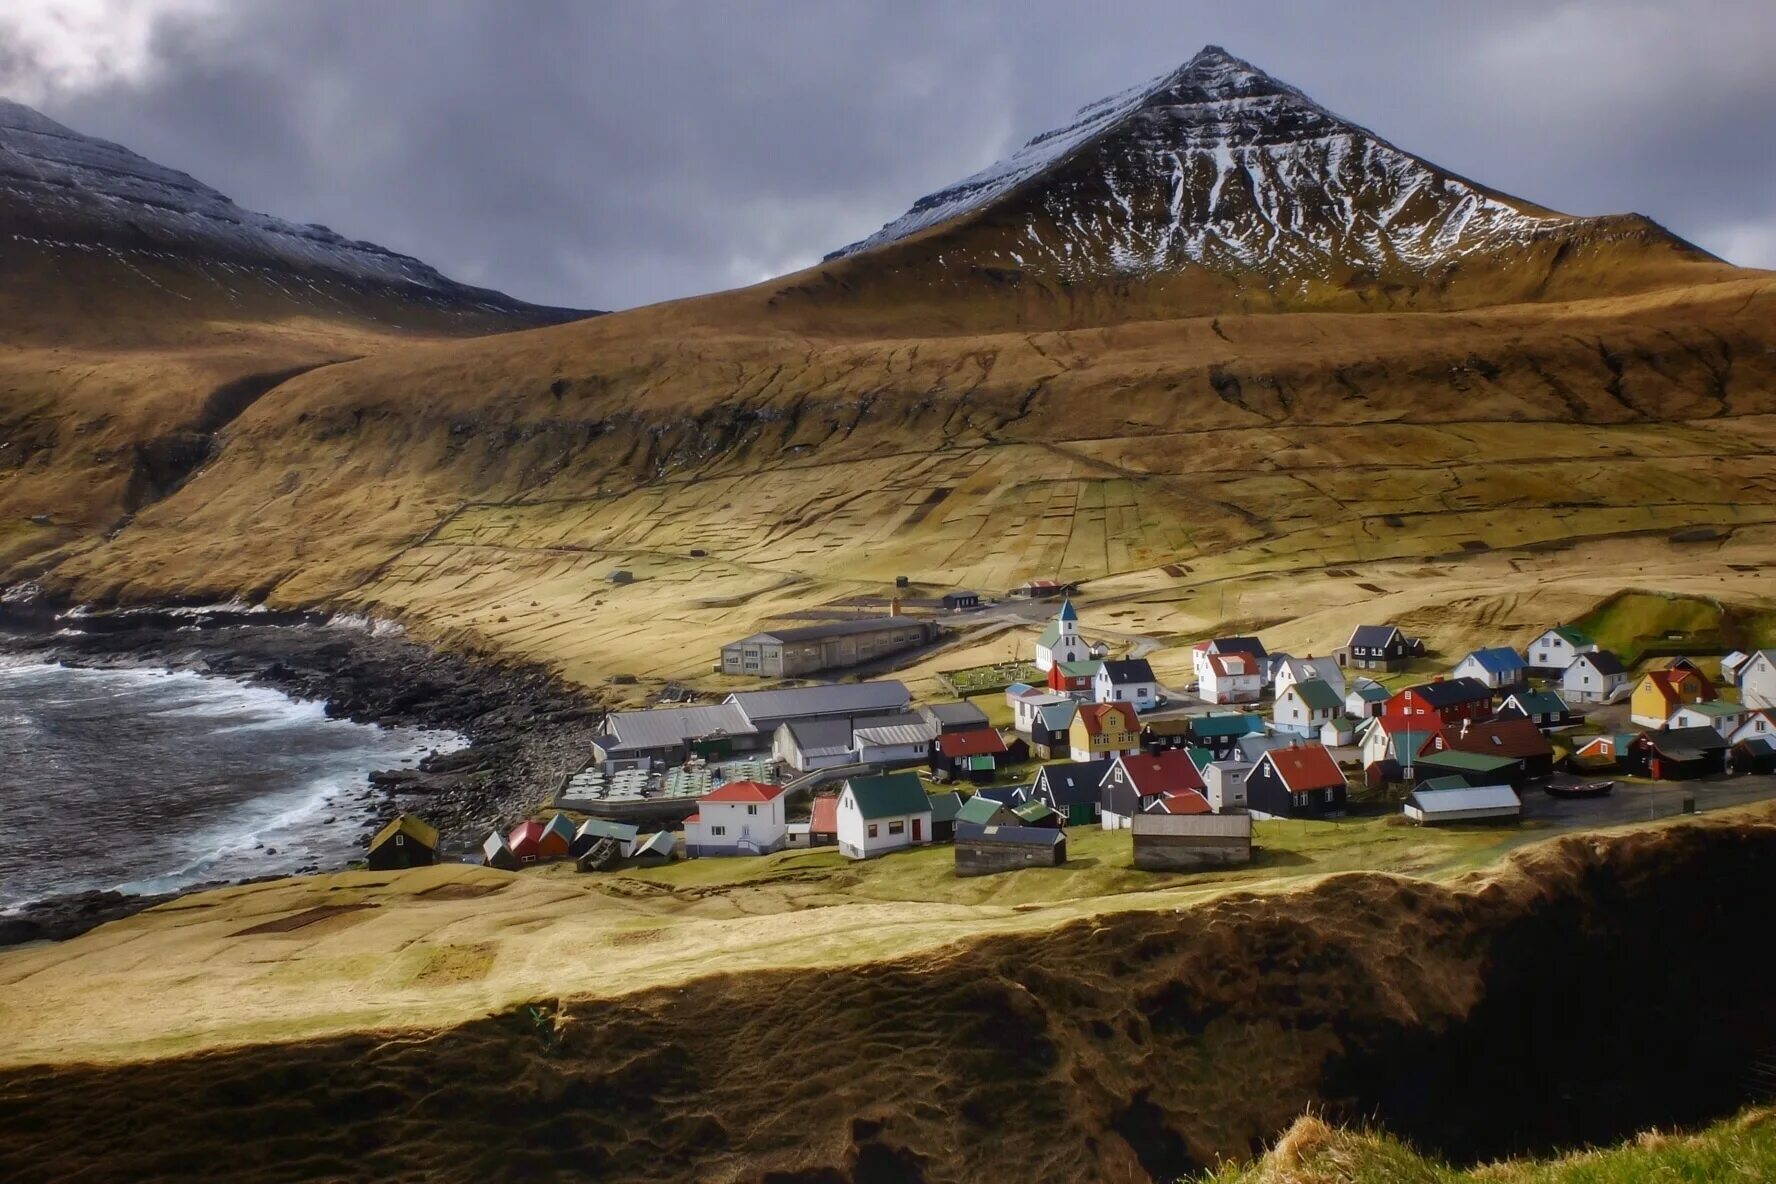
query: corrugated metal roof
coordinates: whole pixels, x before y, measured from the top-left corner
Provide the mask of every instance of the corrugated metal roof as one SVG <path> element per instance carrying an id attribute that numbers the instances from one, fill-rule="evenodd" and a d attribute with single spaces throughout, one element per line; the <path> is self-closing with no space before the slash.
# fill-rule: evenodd
<path id="1" fill-rule="evenodd" d="M 926 704 L 921 710 L 921 714 L 945 726 L 970 725 L 985 725 L 988 721 L 987 714 L 974 703 L 963 701 Z"/>
<path id="2" fill-rule="evenodd" d="M 1521 809 L 1521 800 L 1508 784 L 1475 787 L 1415 790 L 1407 800 L 1427 814 L 1499 809 Z"/>
<path id="3" fill-rule="evenodd" d="M 1021 845 L 1051 847 L 1065 840 L 1065 832 L 1057 828 L 1016 826 L 1010 825 L 988 825 L 959 821 L 956 826 L 955 837 L 958 841 L 1000 843 L 1011 845 Z"/>
<path id="4" fill-rule="evenodd" d="M 792 643 L 836 637 L 863 635 L 900 629 L 930 629 L 926 622 L 903 617 L 888 616 L 848 620 L 764 631 L 750 635 L 730 645 L 766 642 Z"/>
<path id="5" fill-rule="evenodd" d="M 903 710 L 910 701 L 910 694 L 900 681 L 884 680 L 851 684 L 827 684 L 789 689 L 734 692 L 723 704 L 740 708 L 747 720 L 785 720 L 794 718 Z"/>
<path id="6" fill-rule="evenodd" d="M 930 725 L 924 723 L 883 726 L 858 727 L 853 734 L 857 743 L 883 746 L 917 744 L 926 743 L 932 738 Z"/>
<path id="7" fill-rule="evenodd" d="M 699 738 L 721 734 L 734 735 L 755 735 L 757 731 L 743 711 L 731 703 L 610 713 L 606 725 L 615 738 L 615 749 L 645 749 L 671 747 Z"/>
<path id="8" fill-rule="evenodd" d="M 805 755 L 841 753 L 850 750 L 853 736 L 852 723 L 848 720 L 815 719 L 791 721 L 781 725 L 793 739 L 797 748 Z"/>
<path id="9" fill-rule="evenodd" d="M 578 827 L 577 835 L 584 836 L 609 837 L 627 841 L 635 840 L 639 832 L 638 826 L 630 824 L 595 818 L 588 818 Z"/>

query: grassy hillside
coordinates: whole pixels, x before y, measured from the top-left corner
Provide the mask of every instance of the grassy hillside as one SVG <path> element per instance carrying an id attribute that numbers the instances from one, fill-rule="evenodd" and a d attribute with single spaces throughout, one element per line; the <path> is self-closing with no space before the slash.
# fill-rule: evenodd
<path id="1" fill-rule="evenodd" d="M 1230 1165 L 1201 1179 L 1214 1184 L 1497 1184 L 1644 1184 L 1654 1181 L 1676 1184 L 1759 1184 L 1776 1178 L 1776 1110 L 1757 1108 L 1692 1134 L 1648 1133 L 1622 1145 L 1539 1160 L 1509 1160 L 1470 1169 L 1456 1169 L 1422 1155 L 1384 1133 L 1360 1133 L 1336 1129 L 1314 1118 L 1301 1118 L 1262 1160 L 1252 1165 Z"/>

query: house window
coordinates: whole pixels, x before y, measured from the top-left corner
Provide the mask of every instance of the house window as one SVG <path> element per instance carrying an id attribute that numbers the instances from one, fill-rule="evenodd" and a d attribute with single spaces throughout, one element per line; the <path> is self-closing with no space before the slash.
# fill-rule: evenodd
<path id="1" fill-rule="evenodd" d="M 710 834 L 713 836 L 724 836 L 726 832 L 725 826 L 720 825 L 710 826 Z"/>
<path id="2" fill-rule="evenodd" d="M 756 816 L 758 811 L 756 805 L 747 805 L 747 811 L 748 815 Z"/>
<path id="3" fill-rule="evenodd" d="M 890 835 L 899 835 L 904 833 L 905 827 L 904 821 L 895 821 L 888 824 L 888 830 Z"/>
<path id="4" fill-rule="evenodd" d="M 868 837 L 872 839 L 878 837 L 878 828 L 877 824 L 872 823 L 868 825 L 867 832 Z"/>

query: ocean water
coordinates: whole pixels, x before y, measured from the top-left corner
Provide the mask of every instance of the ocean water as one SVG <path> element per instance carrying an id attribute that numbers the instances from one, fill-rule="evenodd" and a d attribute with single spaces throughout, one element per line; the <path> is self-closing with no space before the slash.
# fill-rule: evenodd
<path id="1" fill-rule="evenodd" d="M 38 664 L 0 665 L 0 911 L 48 896 L 97 888 L 151 895 L 207 881 L 289 872 L 312 864 L 328 870 L 357 857 L 369 798 L 365 776 L 371 769 L 411 767 L 428 752 L 459 747 L 462 740 L 448 732 L 371 726 L 326 718 L 320 703 L 296 701 L 268 688 L 187 673 L 140 670 L 90 670 Z"/>

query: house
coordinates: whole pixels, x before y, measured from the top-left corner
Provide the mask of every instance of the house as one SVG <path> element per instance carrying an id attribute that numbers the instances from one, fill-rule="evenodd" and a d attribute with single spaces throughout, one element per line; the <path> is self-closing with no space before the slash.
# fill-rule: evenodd
<path id="1" fill-rule="evenodd" d="M 1322 680 L 1316 678 L 1290 684 L 1278 694 L 1273 710 L 1273 729 L 1279 733 L 1311 739 L 1317 737 L 1323 726 L 1342 712 L 1343 698 L 1336 689 Z"/>
<path id="2" fill-rule="evenodd" d="M 1740 699 L 1747 707 L 1761 709 L 1776 708 L 1776 649 L 1763 649 L 1752 654 L 1736 668 L 1735 673 L 1740 691 Z"/>
<path id="3" fill-rule="evenodd" d="M 1215 713 L 1190 719 L 1190 745 L 1207 749 L 1215 759 L 1225 759 L 1232 756 L 1243 739 L 1264 734 L 1266 729 L 1263 718 L 1255 714 L 1237 713 Z"/>
<path id="4" fill-rule="evenodd" d="M 871 777 L 854 777 L 847 780 L 838 797 L 837 816 L 839 847 L 842 854 L 852 859 L 865 859 L 897 849 L 932 842 L 931 809 L 929 799 L 916 775 L 909 773 L 895 773 Z"/>
<path id="5" fill-rule="evenodd" d="M 932 840 L 937 842 L 948 841 L 954 837 L 955 825 L 966 800 L 961 793 L 954 791 L 927 795 L 931 813 Z"/>
<path id="6" fill-rule="evenodd" d="M 1102 668 L 1103 662 L 1094 659 L 1075 662 L 1061 661 L 1054 664 L 1048 672 L 1047 686 L 1052 691 L 1088 699 L 1092 698 L 1094 679 Z"/>
<path id="7" fill-rule="evenodd" d="M 1532 720 L 1524 718 L 1509 718 L 1483 722 L 1463 721 L 1431 738 L 1419 751 L 1421 761 L 1446 752 L 1465 752 L 1505 758 L 1520 764 L 1523 778 L 1540 779 L 1552 775 L 1554 753 L 1552 744 Z"/>
<path id="8" fill-rule="evenodd" d="M 1155 755 L 1142 754 L 1122 756 L 1113 761 L 1100 784 L 1100 823 L 1104 830 L 1126 829 L 1132 816 L 1169 795 L 1188 793 L 1199 794 L 1204 787 L 1203 777 L 1186 751 L 1172 750 Z M 1205 798 L 1203 809 L 1209 808 Z"/>
<path id="9" fill-rule="evenodd" d="M 1341 700 L 1346 691 L 1344 671 L 1333 657 L 1316 657 L 1298 658 L 1284 656 L 1276 666 L 1273 678 L 1274 693 L 1279 697 L 1291 686 L 1306 681 L 1317 679 L 1332 687 Z"/>
<path id="10" fill-rule="evenodd" d="M 729 695 L 724 703 L 738 708 L 751 728 L 760 736 L 772 736 L 782 723 L 810 719 L 844 719 L 852 721 L 908 711 L 911 697 L 905 685 L 893 679 L 842 684 L 821 684 L 785 689 L 736 692 Z"/>
<path id="11" fill-rule="evenodd" d="M 1277 748 L 1287 747 L 1296 742 L 1288 738 L 1266 733 L 1242 736 L 1237 739 L 1229 758 L 1254 763 L 1265 753 Z"/>
<path id="12" fill-rule="evenodd" d="M 1734 772 L 1760 774 L 1776 773 L 1776 737 L 1764 736 L 1750 738 L 1734 743 L 1731 753 L 1731 762 Z"/>
<path id="13" fill-rule="evenodd" d="M 574 829 L 568 824 L 564 830 L 533 820 L 526 820 L 513 829 L 508 836 L 508 846 L 521 865 L 567 856 Z M 564 815 L 554 815 L 566 823 Z"/>
<path id="14" fill-rule="evenodd" d="M 1318 737 L 1320 743 L 1328 747 L 1345 747 L 1355 744 L 1358 726 L 1358 721 L 1341 712 L 1325 722 L 1321 727 Z"/>
<path id="15" fill-rule="evenodd" d="M 1575 748 L 1567 763 L 1573 770 L 1583 772 L 1604 772 L 1616 769 L 1629 757 L 1632 744 L 1639 733 L 1612 733 L 1586 738 Z"/>
<path id="16" fill-rule="evenodd" d="M 677 840 L 673 833 L 668 831 L 659 831 L 639 840 L 631 858 L 634 863 L 641 866 L 655 866 L 672 861 L 676 853 Z"/>
<path id="17" fill-rule="evenodd" d="M 1745 718 L 1739 726 L 1728 738 L 1731 743 L 1738 744 L 1747 740 L 1768 737 L 1776 737 L 1776 709 L 1748 709 Z"/>
<path id="18" fill-rule="evenodd" d="M 585 854 L 602 840 L 610 839 L 619 858 L 629 858 L 634 852 L 639 838 L 639 828 L 631 824 L 596 818 L 587 818 L 578 828 L 569 846 L 568 854 L 576 859 Z"/>
<path id="19" fill-rule="evenodd" d="M 1248 804 L 1247 782 L 1253 764 L 1238 760 L 1214 760 L 1201 767 L 1204 784 L 1203 793 L 1211 808 L 1217 814 L 1233 811 L 1244 811 Z"/>
<path id="20" fill-rule="evenodd" d="M 1234 866 L 1250 862 L 1252 817 L 1244 813 L 1225 815 L 1202 813 L 1165 814 L 1151 812 L 1138 815 L 1130 823 L 1134 866 L 1143 870 L 1185 872 L 1214 867 Z"/>
<path id="21" fill-rule="evenodd" d="M 1432 789 L 1420 787 L 1409 795 L 1403 807 L 1404 816 L 1421 825 L 1444 825 L 1456 823 L 1519 819 L 1522 813 L 1522 801 L 1509 784 L 1471 787 Z"/>
<path id="22" fill-rule="evenodd" d="M 1359 676 L 1352 681 L 1345 695 L 1345 713 L 1359 721 L 1379 716 L 1392 694 L 1385 686 L 1375 680 Z"/>
<path id="23" fill-rule="evenodd" d="M 1035 826 L 1058 829 L 1064 826 L 1064 818 L 1041 800 L 1032 799 L 1014 806 L 1010 809 L 1020 825 Z"/>
<path id="24" fill-rule="evenodd" d="M 1055 617 L 1038 637 L 1035 649 L 1035 665 L 1046 674 L 1057 662 L 1073 662 L 1090 659 L 1092 655 L 1091 648 L 1078 633 L 1078 616 L 1069 599 L 1065 599 Z"/>
<path id="25" fill-rule="evenodd" d="M 838 841 L 838 795 L 823 795 L 812 798 L 809 839 L 811 847 L 836 845 Z"/>
<path id="26" fill-rule="evenodd" d="M 1262 658 L 1246 653 L 1208 654 L 1201 663 L 1202 672 L 1198 677 L 1198 697 L 1205 702 L 1219 704 L 1254 702 L 1261 698 L 1263 683 Z"/>
<path id="27" fill-rule="evenodd" d="M 1020 825 L 1021 821 L 1014 811 L 1013 803 L 982 794 L 976 794 L 967 798 L 958 809 L 955 819 L 956 825 L 1000 825 L 1013 826 Z"/>
<path id="28" fill-rule="evenodd" d="M 1141 743 L 1147 751 L 1155 753 L 1169 749 L 1192 747 L 1192 728 L 1193 720 L 1187 717 L 1174 717 L 1164 719 L 1143 721 Z"/>
<path id="29" fill-rule="evenodd" d="M 1565 701 L 1557 692 L 1550 690 L 1530 691 L 1515 691 L 1506 698 L 1497 713 L 1498 717 L 1527 719 L 1544 731 L 1566 727 L 1575 723 L 1577 718 Z"/>
<path id="30" fill-rule="evenodd" d="M 1561 675 L 1560 683 L 1563 697 L 1570 703 L 1605 704 L 1614 702 L 1626 693 L 1631 681 L 1629 673 L 1616 655 L 1608 650 L 1594 650 L 1579 654 Z"/>
<path id="31" fill-rule="evenodd" d="M 755 751 L 769 743 L 739 705 L 730 701 L 717 705 L 700 705 L 607 713 L 602 727 L 607 734 L 593 748 L 601 766 L 606 772 L 680 765 L 693 755 L 721 760 L 739 751 Z"/>
<path id="32" fill-rule="evenodd" d="M 1085 762 L 1131 754 L 1140 751 L 1140 725 L 1134 709 L 1129 703 L 1080 704 L 1069 733 L 1069 755 L 1074 762 Z"/>
<path id="33" fill-rule="evenodd" d="M 919 716 L 908 716 L 901 722 L 878 724 L 862 720 L 852 733 L 852 759 L 854 763 L 874 765 L 885 768 L 923 764 L 929 759 L 933 736 L 930 724 Z"/>
<path id="34" fill-rule="evenodd" d="M 1158 682 L 1147 659 L 1102 660 L 1092 681 L 1092 697 L 1097 703 L 1131 702 L 1138 711 L 1151 709 L 1159 705 L 1162 698 Z"/>
<path id="35" fill-rule="evenodd" d="M 1546 677 L 1556 677 L 1563 673 L 1580 654 L 1597 652 L 1600 647 L 1588 634 L 1572 626 L 1558 625 L 1551 628 L 1530 643 L 1525 652 L 1526 663 L 1533 673 Z"/>
<path id="36" fill-rule="evenodd" d="M 1011 596 L 1027 599 L 1051 599 L 1069 594 L 1076 586 L 1049 579 L 1035 579 L 1024 582 L 1011 590 Z"/>
<path id="37" fill-rule="evenodd" d="M 1742 669 L 1754 654 L 1740 651 L 1732 651 L 1722 657 L 1719 665 L 1722 683 L 1726 685 L 1738 686 Z"/>
<path id="38" fill-rule="evenodd" d="M 938 636 L 939 630 L 934 622 L 893 615 L 784 628 L 755 633 L 721 647 L 720 664 L 723 674 L 768 678 L 792 678 L 821 671 L 848 668 L 926 644 Z"/>
<path id="39" fill-rule="evenodd" d="M 1140 812 L 1133 817 L 1152 816 L 1195 816 L 1213 814 L 1212 808 L 1203 794 L 1196 790 L 1181 790 L 1157 796 L 1141 799 Z"/>
<path id="40" fill-rule="evenodd" d="M 1354 630 L 1345 648 L 1348 666 L 1360 669 L 1394 671 L 1404 667 L 1411 653 L 1409 640 L 1398 627 L 1390 625 L 1360 625 Z"/>
<path id="41" fill-rule="evenodd" d="M 1675 709 L 1666 726 L 1674 729 L 1698 727 L 1711 727 L 1725 738 L 1730 738 L 1747 721 L 1748 711 L 1742 704 L 1718 699 L 1700 703 L 1687 704 Z"/>
<path id="42" fill-rule="evenodd" d="M 1373 722 L 1365 733 L 1359 749 L 1367 786 L 1376 787 L 1413 780 L 1415 760 L 1418 754 L 1430 740 L 1442 731 L 1441 721 L 1436 717 L 1384 717 Z"/>
<path id="43" fill-rule="evenodd" d="M 520 865 L 518 858 L 512 851 L 505 837 L 495 830 L 484 841 L 482 847 L 482 861 L 486 866 L 508 871 L 517 871 Z"/>
<path id="44" fill-rule="evenodd" d="M 1007 757 L 1007 743 L 996 730 L 989 727 L 940 735 L 933 743 L 929 763 L 935 774 L 950 778 L 966 777 L 981 782 L 992 781 L 1001 758 Z"/>
<path id="45" fill-rule="evenodd" d="M 1033 788 L 1033 796 L 1061 815 L 1067 825 L 1087 825 L 1099 820 L 1101 809 L 1101 786 L 1115 760 L 1109 758 L 1083 762 L 1071 762 L 1045 765 L 1038 772 Z"/>
<path id="46" fill-rule="evenodd" d="M 1731 746 L 1715 729 L 1708 727 L 1692 727 L 1642 733 L 1633 741 L 1627 763 L 1632 768 L 1656 780 L 1680 780 L 1725 773 Z"/>
<path id="47" fill-rule="evenodd" d="M 981 598 L 979 593 L 971 590 L 956 590 L 944 594 L 941 600 L 941 606 L 945 611 L 954 612 L 971 611 L 981 607 Z"/>
<path id="48" fill-rule="evenodd" d="M 1316 743 L 1270 750 L 1254 764 L 1247 780 L 1249 810 L 1259 817 L 1292 818 L 1322 818 L 1344 814 L 1349 787 L 1328 749 Z"/>
<path id="49" fill-rule="evenodd" d="M 1414 758 L 1414 769 L 1420 777 L 1443 777 L 1458 778 L 1468 786 L 1504 783 L 1519 785 L 1526 780 L 1522 761 L 1500 754 L 1445 749 L 1441 750 L 1427 748 Z"/>
<path id="50" fill-rule="evenodd" d="M 1666 727 L 1671 715 L 1682 705 L 1709 701 L 1716 698 L 1715 689 L 1706 677 L 1691 669 L 1682 667 L 1649 670 L 1635 686 L 1631 701 L 1631 721 L 1643 727 L 1657 729 Z"/>
<path id="51" fill-rule="evenodd" d="M 928 703 L 918 708 L 918 713 L 930 726 L 933 733 L 968 730 L 989 725 L 989 721 L 985 712 L 974 703 L 967 701 Z"/>
<path id="52" fill-rule="evenodd" d="M 1453 673 L 1455 679 L 1471 678 L 1494 690 L 1508 690 L 1526 684 L 1527 668 L 1521 656 L 1515 651 L 1506 647 L 1489 647 L 1472 651 L 1455 666 Z"/>
<path id="53" fill-rule="evenodd" d="M 739 781 L 725 784 L 699 797 L 697 812 L 685 820 L 684 828 L 687 856 L 696 857 L 768 854 L 782 848 L 787 840 L 787 822 L 783 786 L 750 781 Z"/>
<path id="54" fill-rule="evenodd" d="M 371 840 L 367 853 L 367 868 L 374 871 L 393 870 L 432 865 L 437 862 L 439 835 L 436 829 L 414 815 L 403 813 L 379 830 Z"/>
<path id="55" fill-rule="evenodd" d="M 1077 700 L 1070 695 L 1032 688 L 1013 702 L 1013 730 L 1026 735 L 1033 734 L 1037 714 L 1045 707 L 1060 704 L 1076 704 Z"/>
<path id="56" fill-rule="evenodd" d="M 1031 745 L 1036 754 L 1043 759 L 1058 759 L 1067 756 L 1070 747 L 1069 736 L 1078 707 L 1076 702 L 1070 701 L 1065 703 L 1050 704 L 1038 710 L 1031 731 Z"/>
<path id="57" fill-rule="evenodd" d="M 1261 642 L 1255 637 L 1240 636 L 1207 640 L 1197 643 L 1192 647 L 1193 673 L 1200 682 L 1205 677 L 1209 657 L 1237 654 L 1244 655 L 1252 660 L 1249 664 L 1252 673 L 1262 681 L 1268 673 L 1267 652 Z"/>
<path id="58" fill-rule="evenodd" d="M 1491 714 L 1493 697 L 1491 688 L 1482 680 L 1463 677 L 1418 684 L 1397 691 L 1382 709 L 1382 718 L 1409 722 L 1415 727 L 1433 724 L 1458 725 L 1463 719 L 1476 720 Z"/>
<path id="59" fill-rule="evenodd" d="M 773 737 L 772 754 L 775 760 L 795 771 L 804 773 L 823 768 L 837 767 L 856 763 L 853 748 L 853 727 L 848 719 L 803 719 L 780 724 Z"/>
<path id="60" fill-rule="evenodd" d="M 1027 867 L 1055 867 L 1063 865 L 1067 858 L 1067 839 L 1064 831 L 1056 828 L 1013 825 L 982 825 L 958 822 L 955 836 L 955 874 L 959 877 L 969 877 L 1016 870 Z"/>

